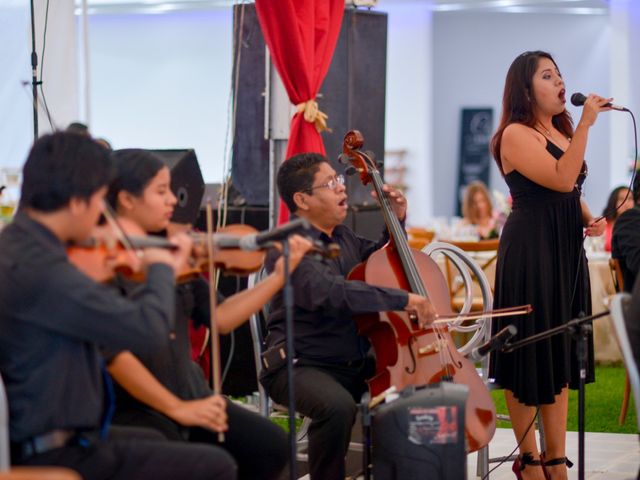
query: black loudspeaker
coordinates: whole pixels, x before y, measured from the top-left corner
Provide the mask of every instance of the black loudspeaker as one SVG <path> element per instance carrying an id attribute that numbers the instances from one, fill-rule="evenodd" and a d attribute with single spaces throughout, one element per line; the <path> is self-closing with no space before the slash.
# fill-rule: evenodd
<path id="1" fill-rule="evenodd" d="M 373 477 L 377 480 L 400 480 L 416 478 L 435 480 L 467 480 L 465 441 L 465 408 L 468 391 L 467 386 L 444 382 L 419 388 L 409 387 L 400 393 L 400 398 L 391 402 L 380 406 L 373 412 L 372 431 L 373 459 Z"/>
<path id="2" fill-rule="evenodd" d="M 386 73 L 387 13 L 346 8 L 339 38 L 330 68 L 320 90 L 321 95 L 318 99 L 320 109 L 328 115 L 328 124 L 332 131 L 322 133 L 327 154 L 337 172 L 342 172 L 345 168 L 337 162 L 345 133 L 352 129 L 361 130 L 365 139 L 365 149 L 374 153 L 378 162 L 384 163 Z M 233 144 L 232 176 L 234 184 L 250 205 L 269 205 L 269 143 L 264 137 L 265 107 L 265 44 L 257 18 L 254 5 L 235 5 L 234 10 L 234 25 L 239 26 L 240 12 L 244 12 L 242 28 L 235 29 L 243 34 L 241 38 L 234 38 L 234 61 L 240 58 L 238 86 L 234 93 L 237 110 Z M 375 203 L 369 193 L 372 188 L 360 185 L 358 176 L 347 178 L 347 191 L 352 205 L 369 205 Z M 243 49 L 238 56 L 238 47 Z"/>
<path id="3" fill-rule="evenodd" d="M 234 5 L 234 30 L 238 32 L 234 38 L 234 73 L 238 59 L 240 59 L 237 88 L 233 91 L 236 108 L 236 120 L 232 148 L 232 176 L 233 184 L 250 205 L 269 206 L 269 143 L 264 134 L 265 114 L 265 43 L 256 14 L 255 5 L 250 4 Z M 243 23 L 239 25 L 242 17 Z"/>
<path id="4" fill-rule="evenodd" d="M 177 199 L 177 203 L 171 221 L 176 223 L 189 224 L 194 224 L 197 219 L 205 187 L 204 182 L 194 149 L 186 150 L 149 150 L 154 154 L 160 158 L 169 168 L 171 172 L 171 188 Z"/>
<path id="5" fill-rule="evenodd" d="M 349 206 L 347 216 L 343 224 L 347 226 L 359 236 L 375 241 L 379 239 L 385 228 L 385 222 L 381 211 L 379 205 L 361 205 Z"/>
<path id="6" fill-rule="evenodd" d="M 221 388 L 224 394 L 234 396 L 242 396 L 251 394 L 257 390 L 256 372 L 253 354 L 253 347 L 250 328 L 247 322 L 229 334 L 220 336 L 222 368 L 228 371 Z M 243 224 L 250 225 L 259 230 L 268 230 L 269 218 L 269 209 L 265 207 L 229 207 L 227 213 L 227 224 Z M 235 293 L 247 288 L 247 279 L 243 277 L 227 276 L 223 274 L 217 290 L 225 297 L 229 297 Z M 206 211 L 202 209 L 195 225 L 198 230 L 206 231 Z M 214 209 L 214 225 L 217 220 L 218 211 Z"/>
<path id="7" fill-rule="evenodd" d="M 320 90 L 319 108 L 328 114 L 328 125 L 333 131 L 322 133 L 327 155 L 336 171 L 342 172 L 345 166 L 339 164 L 337 158 L 342 152 L 342 145 L 345 133 L 353 129 L 358 130 L 363 134 L 365 142 L 364 149 L 373 153 L 381 171 L 383 170 L 384 160 L 386 73 L 387 13 L 346 8 L 339 39 L 330 68 Z M 350 204 L 356 206 L 377 204 L 370 195 L 371 186 L 364 187 L 361 183 L 358 175 L 347 176 L 347 190 Z"/>

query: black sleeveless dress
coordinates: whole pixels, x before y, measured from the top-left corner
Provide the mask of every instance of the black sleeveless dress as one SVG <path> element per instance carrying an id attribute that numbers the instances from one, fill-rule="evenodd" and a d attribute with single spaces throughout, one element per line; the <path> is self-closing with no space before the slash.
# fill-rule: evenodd
<path id="1" fill-rule="evenodd" d="M 514 170 L 505 176 L 513 201 L 512 211 L 506 222 L 501 235 L 496 270 L 494 308 L 500 308 L 531 304 L 534 312 L 529 315 L 494 319 L 492 327 L 493 333 L 512 323 L 517 327 L 518 333 L 512 342 L 563 324 L 582 313 L 588 315 L 592 312 L 588 268 L 583 246 L 582 211 L 580 201 L 580 190 L 587 173 L 585 164 L 573 191 L 568 193 L 553 191 L 530 180 Z M 500 387 L 511 390 L 521 403 L 531 406 L 554 403 L 554 398 L 568 383 L 571 388 L 578 388 L 579 376 L 575 342 L 568 333 L 562 333 L 510 353 L 497 353 L 491 358 L 490 375 Z M 593 340 L 589 338 L 587 382 L 594 382 Z M 561 149 L 547 140 L 547 151 L 557 159 L 564 153 Z"/>

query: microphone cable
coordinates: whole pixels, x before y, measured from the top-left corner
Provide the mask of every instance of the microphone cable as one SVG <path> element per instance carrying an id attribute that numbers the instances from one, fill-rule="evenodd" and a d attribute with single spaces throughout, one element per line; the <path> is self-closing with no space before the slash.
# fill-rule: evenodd
<path id="1" fill-rule="evenodd" d="M 633 167 L 631 178 L 625 197 L 610 213 L 612 214 L 618 211 L 627 200 L 633 189 L 633 185 L 637 174 L 638 158 L 638 139 L 636 121 L 634 114 L 630 109 L 624 110 L 629 113 L 631 117 L 633 125 L 635 151 Z M 584 243 L 588 235 L 585 230 L 582 241 L 583 245 L 582 252 L 579 253 L 576 268 L 576 272 L 569 304 L 573 304 L 576 292 L 580 269 L 580 264 L 586 255 L 584 248 Z M 592 223 L 595 223 L 605 218 L 605 214 L 604 214 L 597 217 Z"/>
<path id="2" fill-rule="evenodd" d="M 54 125 L 50 111 L 47 103 L 43 85 L 44 62 L 46 45 L 47 33 L 50 0 L 47 0 L 45 12 L 44 28 L 43 33 L 43 41 L 42 50 L 40 58 L 40 71 L 39 86 L 42 98 L 43 107 L 46 114 L 49 123 L 51 128 L 54 132 L 58 130 Z"/>
<path id="3" fill-rule="evenodd" d="M 481 480 L 485 480 L 488 479 L 490 474 L 508 461 L 510 461 L 512 455 L 514 455 L 521 445 L 534 424 L 540 410 L 540 406 L 536 406 L 536 411 L 522 438 L 519 441 L 516 446 L 508 455 L 504 457 L 492 468 L 483 476 Z"/>

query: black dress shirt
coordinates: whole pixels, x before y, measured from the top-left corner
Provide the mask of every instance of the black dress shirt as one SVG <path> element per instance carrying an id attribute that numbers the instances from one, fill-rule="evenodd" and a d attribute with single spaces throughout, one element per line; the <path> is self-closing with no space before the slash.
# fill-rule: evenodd
<path id="1" fill-rule="evenodd" d="M 96 283 L 69 263 L 64 246 L 49 230 L 23 213 L 19 213 L 14 221 L 0 233 L 0 372 L 5 382 L 9 401 L 11 442 L 19 442 L 55 429 L 95 429 L 99 427 L 103 406 L 100 345 L 115 350 L 129 348 L 146 351 L 164 346 L 173 325 L 174 299 L 173 271 L 166 265 L 158 264 L 149 267 L 147 284 L 137 294 L 136 301 L 124 298 L 108 286 Z"/>
<path id="2" fill-rule="evenodd" d="M 640 208 L 637 206 L 624 212 L 615 222 L 612 235 L 612 257 L 618 259 L 620 263 L 623 275 L 625 291 L 631 292 L 633 288 L 636 276 L 640 270 Z"/>
<path id="3" fill-rule="evenodd" d="M 360 281 L 346 280 L 346 276 L 356 265 L 365 260 L 389 240 L 386 232 L 377 243 L 358 236 L 343 224 L 333 230 L 332 238 L 314 228 L 311 236 L 326 243 L 333 242 L 340 246 L 341 252 L 339 258 L 323 261 L 306 256 L 291 276 L 294 289 L 294 346 L 297 358 L 326 363 L 341 364 L 361 360 L 366 353 L 367 343 L 358 333 L 352 314 L 403 310 L 408 300 L 408 292 L 399 289 L 376 287 Z M 285 315 L 282 291 L 274 296 L 269 308 L 267 347 L 277 345 L 285 341 Z M 270 254 L 266 261 L 267 270 L 272 271 L 278 254 Z"/>

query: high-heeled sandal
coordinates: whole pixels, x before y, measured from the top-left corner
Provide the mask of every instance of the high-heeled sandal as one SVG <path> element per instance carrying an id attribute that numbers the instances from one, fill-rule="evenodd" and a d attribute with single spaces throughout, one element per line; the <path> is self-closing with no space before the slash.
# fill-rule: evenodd
<path id="1" fill-rule="evenodd" d="M 566 464 L 567 468 L 571 468 L 573 466 L 573 462 L 572 462 L 566 457 L 561 457 L 553 459 L 547 460 L 544 458 L 544 454 L 541 454 L 541 459 L 544 467 L 550 467 L 558 465 Z"/>
<path id="2" fill-rule="evenodd" d="M 526 452 L 519 455 L 513 463 L 512 470 L 515 474 L 518 480 L 522 480 L 522 471 L 528 466 L 538 466 L 542 467 L 546 479 L 546 473 L 544 470 L 544 465 L 541 459 L 535 460 L 530 452 Z"/>
<path id="3" fill-rule="evenodd" d="M 540 456 L 543 466 L 544 471 L 545 469 L 545 477 L 547 480 L 551 480 L 551 474 L 546 470 L 546 466 L 551 467 L 559 465 L 566 464 L 567 468 L 571 468 L 574 464 L 566 457 L 561 457 L 548 460 L 545 459 L 545 452 L 541 452 Z"/>

